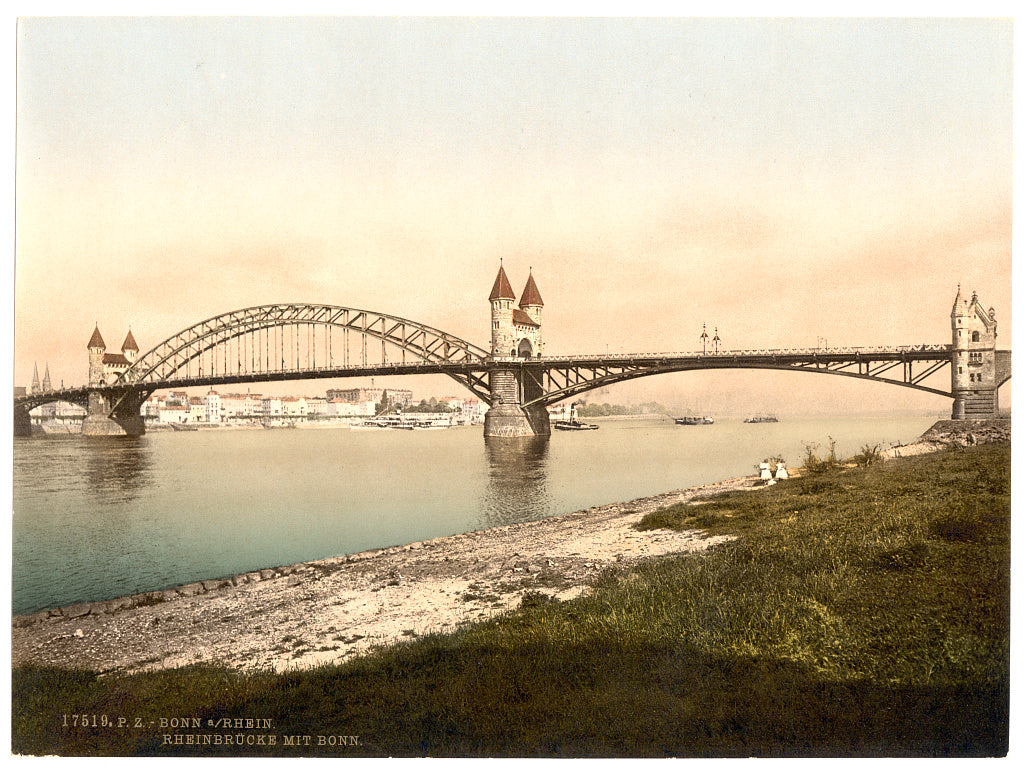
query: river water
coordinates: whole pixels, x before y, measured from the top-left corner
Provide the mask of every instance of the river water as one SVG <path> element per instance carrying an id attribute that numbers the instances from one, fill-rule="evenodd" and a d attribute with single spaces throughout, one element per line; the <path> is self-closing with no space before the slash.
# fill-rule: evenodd
<path id="1" fill-rule="evenodd" d="M 793 466 L 799 465 L 808 443 L 818 443 L 824 453 L 832 436 L 840 456 L 854 455 L 866 444 L 910 443 L 937 419 L 918 417 L 785 419 L 773 425 L 721 420 L 710 426 L 677 426 L 669 420 L 604 420 L 596 432 L 557 432 L 547 439 L 485 440 L 480 426 L 437 430 L 240 430 L 152 433 L 140 438 L 37 437 L 15 439 L 13 457 L 13 611 L 16 615 L 77 602 L 103 600 L 190 582 L 545 517 L 753 473 L 762 457 L 781 455 Z"/>

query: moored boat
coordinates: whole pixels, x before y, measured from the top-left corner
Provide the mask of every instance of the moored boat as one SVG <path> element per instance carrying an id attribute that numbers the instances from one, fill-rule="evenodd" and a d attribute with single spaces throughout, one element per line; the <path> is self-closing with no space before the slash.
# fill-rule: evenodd
<path id="1" fill-rule="evenodd" d="M 760 415 L 756 415 L 752 417 L 744 419 L 744 423 L 778 423 L 778 418 L 773 415 L 766 415 L 762 414 Z"/>
<path id="2" fill-rule="evenodd" d="M 673 419 L 677 425 L 708 425 L 714 423 L 714 418 L 709 416 L 684 416 Z"/>

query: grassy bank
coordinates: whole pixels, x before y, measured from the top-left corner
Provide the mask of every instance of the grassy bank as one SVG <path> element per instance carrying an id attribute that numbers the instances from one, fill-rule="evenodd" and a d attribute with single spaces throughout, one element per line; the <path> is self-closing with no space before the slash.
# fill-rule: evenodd
<path id="1" fill-rule="evenodd" d="M 594 595 L 563 604 L 532 594 L 511 614 L 446 635 L 423 637 L 340 666 L 284 675 L 242 674 L 216 668 L 196 668 L 127 677 L 99 677 L 87 672 L 19 667 L 13 673 L 13 750 L 17 753 L 79 755 L 468 755 L 491 756 L 1002 755 L 1007 748 L 1009 681 L 1009 444 L 968 448 L 795 479 L 771 488 L 737 492 L 651 514 L 640 527 L 698 528 L 741 536 L 702 555 L 680 555 L 604 575 Z M 266 720 L 268 728 L 233 729 L 232 746 L 215 745 L 213 723 L 224 718 Z M 201 729 L 160 730 L 160 718 L 198 718 Z M 204 737 L 209 745 L 162 745 L 165 734 Z M 96 716 L 97 727 L 64 726 L 64 714 Z M 274 736 L 276 745 L 235 745 L 257 735 Z M 318 736 L 348 738 L 345 745 L 318 745 Z M 126 727 L 102 727 L 102 717 L 127 719 Z M 285 745 L 285 736 L 310 736 L 309 744 Z"/>

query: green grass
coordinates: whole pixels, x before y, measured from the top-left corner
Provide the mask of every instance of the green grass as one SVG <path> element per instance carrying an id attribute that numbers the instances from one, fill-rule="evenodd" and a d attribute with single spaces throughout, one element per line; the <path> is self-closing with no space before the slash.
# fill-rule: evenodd
<path id="1" fill-rule="evenodd" d="M 646 517 L 642 527 L 697 528 L 741 537 L 702 554 L 672 556 L 603 574 L 592 596 L 562 603 L 533 591 L 515 612 L 444 635 L 420 636 L 343 665 L 280 675 L 202 667 L 126 677 L 23 667 L 13 672 L 13 748 L 16 753 L 76 755 L 239 754 L 238 747 L 160 745 L 161 732 L 150 727 L 126 732 L 62 727 L 62 713 L 83 713 L 138 717 L 261 718 L 273 723 L 263 734 L 312 736 L 311 746 L 244 747 L 242 755 L 469 756 L 1004 756 L 1008 741 L 1009 651 L 1009 445 L 988 445 L 798 478 L 770 488 L 728 493 L 697 505 L 673 507 Z M 317 747 L 317 734 L 359 736 L 359 746 Z"/>

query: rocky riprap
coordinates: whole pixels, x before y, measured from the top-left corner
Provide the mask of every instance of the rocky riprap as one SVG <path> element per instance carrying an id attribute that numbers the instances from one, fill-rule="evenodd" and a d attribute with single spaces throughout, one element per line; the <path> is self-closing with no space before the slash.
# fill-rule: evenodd
<path id="1" fill-rule="evenodd" d="M 914 443 L 892 447 L 882 452 L 883 458 L 896 458 L 917 455 L 955 447 L 964 447 L 995 442 L 1011 441 L 1011 419 L 1004 419 L 976 419 L 942 420 L 937 422 L 920 436 Z"/>

